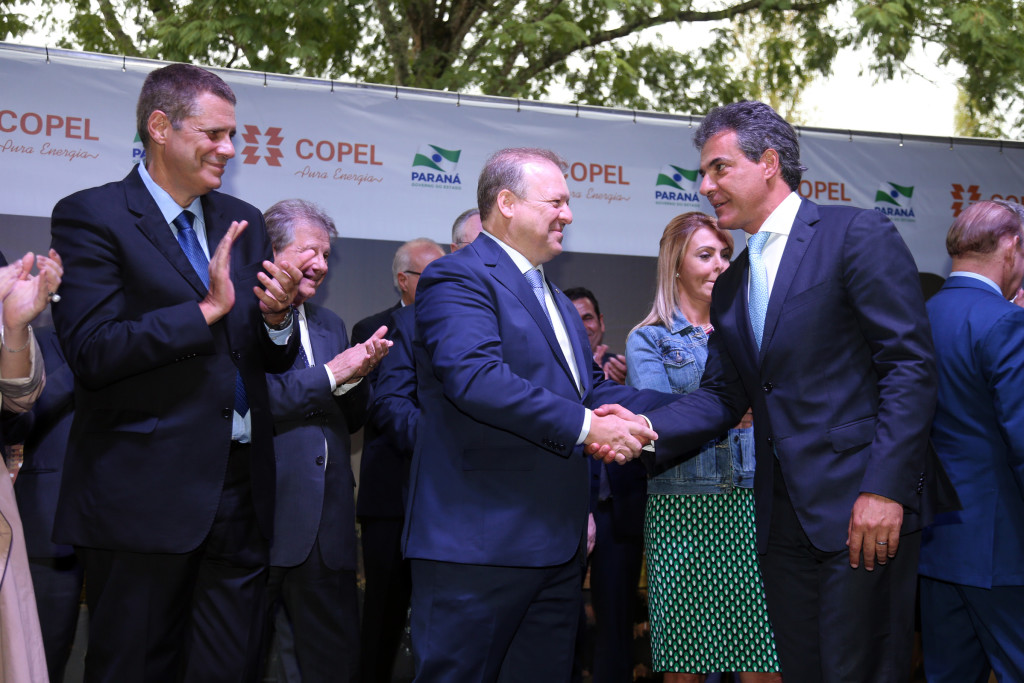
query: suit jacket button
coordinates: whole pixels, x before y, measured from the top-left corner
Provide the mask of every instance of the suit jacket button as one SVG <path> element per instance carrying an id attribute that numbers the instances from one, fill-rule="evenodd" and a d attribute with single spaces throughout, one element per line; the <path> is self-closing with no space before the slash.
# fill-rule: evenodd
<path id="1" fill-rule="evenodd" d="M 773 443 L 773 440 L 771 436 L 768 436 L 766 439 L 767 444 L 770 445 Z"/>
<path id="2" fill-rule="evenodd" d="M 223 408 L 221 414 L 223 419 L 231 419 L 232 417 L 232 409 L 228 408 Z"/>
<path id="3" fill-rule="evenodd" d="M 317 456 L 316 460 L 316 464 L 319 466 L 323 466 L 325 461 L 325 460 L 324 456 Z"/>
<path id="4" fill-rule="evenodd" d="M 767 394 L 772 392 L 773 388 L 773 384 L 770 382 L 765 382 L 763 385 L 763 391 Z"/>

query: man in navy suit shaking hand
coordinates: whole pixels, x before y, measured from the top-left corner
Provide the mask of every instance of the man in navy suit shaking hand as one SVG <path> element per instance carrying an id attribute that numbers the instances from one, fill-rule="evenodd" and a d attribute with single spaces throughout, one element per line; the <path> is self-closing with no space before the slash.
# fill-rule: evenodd
<path id="1" fill-rule="evenodd" d="M 934 353 L 915 261 L 891 222 L 880 212 L 845 206 L 819 206 L 797 195 L 803 167 L 795 129 L 761 102 L 738 102 L 710 111 L 695 135 L 703 178 L 700 190 L 714 209 L 721 227 L 747 232 L 747 248 L 715 284 L 710 308 L 714 332 L 700 389 L 647 416 L 660 437 L 655 447 L 657 463 L 666 465 L 734 425 L 752 406 L 756 441 L 755 489 L 757 545 L 783 678 L 789 683 L 824 681 L 905 681 L 910 667 L 917 560 L 921 533 L 941 497 L 942 470 L 927 442 L 936 396 Z"/>
<path id="2" fill-rule="evenodd" d="M 562 252 L 563 229 L 573 220 L 560 158 L 542 149 L 505 149 L 492 156 L 480 175 L 477 196 L 484 232 L 470 245 L 427 266 L 417 289 L 415 353 L 421 411 L 411 472 L 403 550 L 413 566 L 412 637 L 418 681 L 569 680 L 581 598 L 579 583 L 585 548 L 589 482 L 584 443 L 611 443 L 616 461 L 630 459 L 655 435 L 649 428 L 615 416 L 598 417 L 590 408 L 622 402 L 633 411 L 661 405 L 671 398 L 656 392 L 641 392 L 609 382 L 593 361 L 586 333 L 572 303 L 543 274 L 543 265 Z"/>

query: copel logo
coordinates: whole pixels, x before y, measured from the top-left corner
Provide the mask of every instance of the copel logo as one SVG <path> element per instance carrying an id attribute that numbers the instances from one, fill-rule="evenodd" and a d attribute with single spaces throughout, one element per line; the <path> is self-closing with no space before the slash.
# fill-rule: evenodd
<path id="1" fill-rule="evenodd" d="M 78 139 L 94 141 L 98 141 L 99 137 L 91 135 L 91 119 L 88 118 L 29 112 L 20 115 L 12 110 L 0 110 L 0 132 L 11 133 L 19 131 L 28 135 L 43 135 L 47 137 L 63 137 L 69 139 Z"/>
<path id="2" fill-rule="evenodd" d="M 262 157 L 269 166 L 280 167 L 283 154 L 279 148 L 284 139 L 281 135 L 282 129 L 278 127 L 269 127 L 263 134 L 258 127 L 246 124 L 241 137 L 248 144 L 242 149 L 243 163 L 247 165 L 257 164 Z M 265 146 L 267 150 L 265 154 L 259 156 L 261 136 L 266 138 Z"/>

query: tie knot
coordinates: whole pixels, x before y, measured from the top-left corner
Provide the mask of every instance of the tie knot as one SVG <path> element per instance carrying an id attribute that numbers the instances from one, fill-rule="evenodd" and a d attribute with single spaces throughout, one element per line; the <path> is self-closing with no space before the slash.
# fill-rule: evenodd
<path id="1" fill-rule="evenodd" d="M 769 238 L 771 233 L 763 230 L 751 236 L 747 243 L 748 249 L 753 253 L 760 254 L 764 245 Z"/>
<path id="2" fill-rule="evenodd" d="M 524 275 L 534 290 L 543 290 L 543 279 L 541 273 L 536 269 L 527 270 Z"/>
<path id="3" fill-rule="evenodd" d="M 193 229 L 193 214 L 188 210 L 183 210 L 174 220 L 173 222 L 178 229 L 187 231 Z"/>

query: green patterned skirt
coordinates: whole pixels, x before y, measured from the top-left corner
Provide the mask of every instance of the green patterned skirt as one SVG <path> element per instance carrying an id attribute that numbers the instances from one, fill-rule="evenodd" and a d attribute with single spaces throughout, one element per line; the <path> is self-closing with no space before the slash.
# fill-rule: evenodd
<path id="1" fill-rule="evenodd" d="M 755 546 L 754 501 L 752 489 L 737 488 L 726 494 L 698 495 L 650 495 L 647 502 L 645 532 L 653 667 L 657 671 L 696 673 L 725 672 L 778 672 L 779 668 Z"/>

